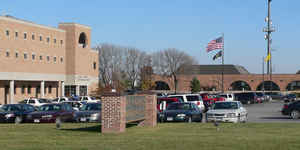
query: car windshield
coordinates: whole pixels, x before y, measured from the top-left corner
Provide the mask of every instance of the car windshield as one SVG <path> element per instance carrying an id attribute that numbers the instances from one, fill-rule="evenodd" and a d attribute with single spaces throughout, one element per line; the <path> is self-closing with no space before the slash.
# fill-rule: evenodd
<path id="1" fill-rule="evenodd" d="M 238 109 L 238 106 L 236 102 L 223 102 L 221 103 L 215 103 L 212 108 L 215 109 Z"/>
<path id="2" fill-rule="evenodd" d="M 261 97 L 262 95 L 263 97 L 263 93 L 256 93 L 256 95 Z"/>
<path id="3" fill-rule="evenodd" d="M 22 108 L 12 105 L 5 105 L 0 108 L 0 112 L 14 111 L 20 111 L 21 109 Z"/>
<path id="4" fill-rule="evenodd" d="M 172 103 L 168 106 L 167 110 L 190 110 L 191 109 L 191 105 L 187 103 Z"/>
<path id="5" fill-rule="evenodd" d="M 80 109 L 80 111 L 89 111 L 94 110 L 95 111 L 99 110 L 100 112 L 101 108 L 101 104 L 87 104 L 83 105 Z"/>
<path id="6" fill-rule="evenodd" d="M 49 100 L 45 99 L 39 99 L 39 101 L 38 99 L 39 103 L 49 103 Z"/>
<path id="7" fill-rule="evenodd" d="M 40 107 L 39 106 L 39 111 L 57 111 L 61 110 L 61 105 L 44 105 Z"/>
<path id="8" fill-rule="evenodd" d="M 189 101 L 198 101 L 202 100 L 200 96 L 194 95 L 190 95 L 192 96 L 187 96 L 186 95 L 187 101 L 191 102 Z"/>

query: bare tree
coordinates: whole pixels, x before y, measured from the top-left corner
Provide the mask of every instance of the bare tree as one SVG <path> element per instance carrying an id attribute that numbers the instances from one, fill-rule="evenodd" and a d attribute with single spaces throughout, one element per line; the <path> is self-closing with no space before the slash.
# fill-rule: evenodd
<path id="1" fill-rule="evenodd" d="M 188 65 L 197 64 L 197 61 L 192 57 L 184 52 L 174 48 L 169 48 L 162 51 L 157 52 L 152 55 L 153 67 L 154 73 L 158 74 L 172 77 L 174 84 L 175 92 L 176 94 L 178 81 L 177 76 L 180 70 L 180 67 L 185 67 L 183 66 Z"/>
<path id="2" fill-rule="evenodd" d="M 140 77 L 140 74 L 141 68 L 145 66 L 147 62 L 147 55 L 146 53 L 139 50 L 135 48 L 127 48 L 126 52 L 125 53 L 125 58 L 124 71 L 126 74 L 130 83 L 131 90 L 132 89 L 134 89 L 135 85 Z"/>
<path id="3" fill-rule="evenodd" d="M 120 72 L 122 67 L 123 62 L 123 53 L 121 47 L 110 44 L 103 44 L 96 47 L 96 48 L 99 52 L 99 78 L 105 87 L 113 86 L 114 84 L 113 82 L 116 75 L 121 73 Z"/>

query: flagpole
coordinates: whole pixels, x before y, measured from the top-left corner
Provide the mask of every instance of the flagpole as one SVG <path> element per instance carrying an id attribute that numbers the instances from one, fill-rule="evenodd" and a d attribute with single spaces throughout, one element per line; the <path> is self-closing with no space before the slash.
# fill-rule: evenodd
<path id="1" fill-rule="evenodd" d="M 224 39 L 224 33 L 222 33 L 223 43 L 222 56 L 222 93 L 224 93 L 224 47 L 225 46 L 224 42 L 225 44 Z"/>

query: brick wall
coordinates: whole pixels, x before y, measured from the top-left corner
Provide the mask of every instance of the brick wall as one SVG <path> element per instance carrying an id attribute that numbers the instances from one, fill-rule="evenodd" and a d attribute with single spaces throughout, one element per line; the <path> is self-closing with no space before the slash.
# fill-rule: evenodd
<path id="1" fill-rule="evenodd" d="M 102 104 L 102 108 L 101 112 L 102 116 L 102 133 L 118 133 L 125 132 L 126 124 L 126 100 L 124 96 L 115 95 L 111 94 L 112 95 L 106 95 L 101 98 Z"/>

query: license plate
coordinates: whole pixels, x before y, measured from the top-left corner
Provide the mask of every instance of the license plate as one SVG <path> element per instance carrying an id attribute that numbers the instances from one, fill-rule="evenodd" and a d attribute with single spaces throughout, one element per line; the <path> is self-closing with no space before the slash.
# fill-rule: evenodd
<path id="1" fill-rule="evenodd" d="M 217 118 L 215 119 L 219 121 L 223 119 L 220 117 L 216 117 Z"/>
<path id="2" fill-rule="evenodd" d="M 167 117 L 167 121 L 173 121 L 173 118 L 171 117 Z"/>
<path id="3" fill-rule="evenodd" d="M 86 122 L 87 119 L 85 118 L 80 118 L 81 123 L 82 122 Z"/>
<path id="4" fill-rule="evenodd" d="M 40 123 L 40 120 L 38 119 L 34 119 L 34 123 Z"/>

